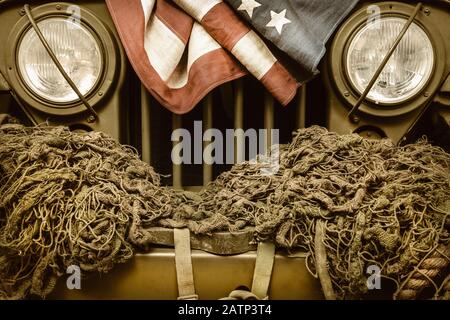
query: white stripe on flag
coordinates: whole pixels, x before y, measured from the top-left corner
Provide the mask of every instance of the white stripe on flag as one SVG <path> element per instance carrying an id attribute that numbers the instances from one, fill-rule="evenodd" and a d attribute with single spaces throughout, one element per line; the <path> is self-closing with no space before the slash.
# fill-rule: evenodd
<path id="1" fill-rule="evenodd" d="M 198 22 L 194 22 L 189 42 L 189 48 L 188 71 L 194 62 L 202 56 L 221 47 Z"/>
<path id="2" fill-rule="evenodd" d="M 222 2 L 222 0 L 173 0 L 178 5 L 187 13 L 195 19 L 200 22 L 207 13 L 216 5 Z"/>
<path id="3" fill-rule="evenodd" d="M 146 26 L 153 11 L 155 0 L 141 0 L 141 5 L 143 9 L 145 22 L 144 22 L 145 24 L 144 25 Z"/>
<path id="4" fill-rule="evenodd" d="M 253 31 L 250 31 L 240 39 L 235 45 L 231 51 L 234 56 L 247 68 L 249 72 L 259 80 L 265 75 L 276 62 L 277 60 L 260 37 Z"/>
<path id="5" fill-rule="evenodd" d="M 185 86 L 188 82 L 188 78 L 190 70 L 193 64 L 204 55 L 221 47 L 206 31 L 198 22 L 194 22 L 189 41 L 188 48 L 188 52 L 187 67 L 186 64 L 186 60 L 182 59 L 177 67 L 167 82 L 168 86 L 173 89 L 177 89 Z"/>
<path id="6" fill-rule="evenodd" d="M 144 47 L 151 65 L 156 71 L 163 81 L 167 81 L 171 76 L 177 67 L 182 57 L 185 47 L 184 43 L 178 36 L 153 14 L 147 24 L 144 39 Z"/>

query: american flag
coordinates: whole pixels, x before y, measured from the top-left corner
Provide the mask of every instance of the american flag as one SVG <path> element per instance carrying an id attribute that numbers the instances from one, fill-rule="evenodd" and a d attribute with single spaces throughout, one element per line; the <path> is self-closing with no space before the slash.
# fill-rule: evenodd
<path id="1" fill-rule="evenodd" d="M 254 1 L 244 1 L 240 4 L 230 1 L 230 5 L 236 5 L 235 11 L 228 3 L 218 0 L 106 0 L 108 7 L 130 61 L 143 84 L 160 103 L 174 113 L 181 114 L 188 112 L 209 92 L 217 86 L 250 73 L 259 80 L 274 97 L 283 105 L 288 104 L 294 97 L 301 81 L 311 77 L 312 72 L 296 72 L 295 78 L 278 59 L 277 49 L 269 49 L 268 45 L 237 12 L 242 11 L 239 6 L 247 4 L 247 8 L 261 3 Z M 273 21 L 273 27 L 278 31 L 282 31 L 285 21 L 280 18 Z M 246 9 L 248 15 L 253 9 Z"/>
<path id="2" fill-rule="evenodd" d="M 359 1 L 357 0 L 226 0 L 241 17 L 247 21 L 265 38 L 271 41 L 274 45 L 287 54 L 309 72 L 318 73 L 317 67 L 326 50 L 325 46 L 330 37 L 340 23 L 349 13 Z"/>

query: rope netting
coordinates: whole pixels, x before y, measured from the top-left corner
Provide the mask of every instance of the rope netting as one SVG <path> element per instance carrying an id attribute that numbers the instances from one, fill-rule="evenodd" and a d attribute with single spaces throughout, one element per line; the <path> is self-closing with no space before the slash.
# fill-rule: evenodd
<path id="1" fill-rule="evenodd" d="M 61 127 L 44 127 L 28 128 L 17 125 L 0 126 L 0 294 L 5 298 L 21 298 L 31 293 L 46 297 L 68 265 L 79 265 L 83 271 L 106 271 L 131 257 L 135 248 L 144 248 L 150 245 L 150 228 L 157 226 L 172 228 L 187 227 L 196 234 L 210 234 L 216 231 L 234 232 L 247 227 L 254 227 L 256 241 L 273 241 L 281 248 L 306 250 L 309 254 L 307 261 L 311 269 L 327 270 L 334 296 L 338 298 L 362 298 L 368 290 L 368 267 L 377 266 L 381 271 L 381 276 L 395 283 L 397 288 L 394 298 L 419 298 L 422 289 L 434 286 L 436 296 L 443 296 L 447 285 L 439 283 L 448 275 L 450 234 L 450 155 L 439 148 L 422 141 L 402 147 L 397 146 L 386 140 L 368 140 L 356 135 L 337 135 L 319 127 L 297 130 L 291 143 L 280 150 L 280 169 L 273 175 L 260 174 L 268 164 L 261 162 L 244 162 L 223 173 L 198 194 L 173 190 L 159 185 L 159 177 L 148 164 L 142 162 L 133 148 L 122 146 L 102 133 L 75 133 Z M 316 226 L 320 220 L 322 233 L 316 238 Z M 315 266 L 316 261 L 326 261 L 326 266 Z M 323 244 L 324 250 L 316 250 L 315 243 Z"/>
<path id="2" fill-rule="evenodd" d="M 52 290 L 58 277 L 66 273 L 66 266 L 77 265 L 84 271 L 96 271 L 107 272 L 117 263 L 125 261 L 133 256 L 133 247 L 126 239 L 134 210 L 133 204 L 139 202 L 145 210 L 152 213 L 144 222 L 149 223 L 159 216 L 171 215 L 170 204 L 175 202 L 170 190 L 159 187 L 159 177 L 150 166 L 141 161 L 133 149 L 121 145 L 102 133 L 77 134 L 62 127 L 41 127 L 29 128 L 18 125 L 6 125 L 0 128 L 0 296 L 11 298 L 21 298 L 29 293 L 45 297 Z"/>

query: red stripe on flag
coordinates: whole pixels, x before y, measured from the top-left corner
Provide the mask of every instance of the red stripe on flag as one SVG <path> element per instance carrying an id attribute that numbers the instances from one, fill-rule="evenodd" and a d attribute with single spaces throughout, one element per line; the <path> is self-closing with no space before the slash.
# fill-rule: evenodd
<path id="1" fill-rule="evenodd" d="M 188 15 L 183 11 L 177 7 L 168 3 L 164 0 L 157 0 L 156 5 L 155 13 L 158 18 L 168 27 L 185 43 L 187 43 L 191 32 L 194 19 Z"/>
<path id="2" fill-rule="evenodd" d="M 282 105 L 285 106 L 294 98 L 300 85 L 280 63 L 276 62 L 268 72 L 260 80 L 262 83 L 273 96 L 277 98 Z"/>
<path id="3" fill-rule="evenodd" d="M 139 0 L 107 0 L 107 5 L 112 17 L 129 59 L 136 73 L 144 85 L 160 103 L 171 111 L 178 114 L 183 114 L 189 111 L 209 92 L 219 85 L 238 78 L 246 74 L 246 73 L 226 51 L 222 49 L 218 49 L 210 52 L 204 55 L 193 64 L 188 75 L 188 82 L 184 87 L 177 89 L 169 88 L 150 64 L 144 46 L 144 15 L 141 4 Z"/>
<path id="4" fill-rule="evenodd" d="M 250 31 L 250 28 L 238 18 L 228 5 L 224 3 L 219 3 L 210 10 L 202 19 L 201 23 L 211 36 L 222 46 L 230 51 L 241 38 Z"/>
<path id="5" fill-rule="evenodd" d="M 227 50 L 232 51 L 233 48 L 250 30 L 237 16 L 231 8 L 225 3 L 219 3 L 212 8 L 203 18 L 201 22 L 206 31 L 211 34 L 216 41 Z M 295 96 L 299 85 L 293 76 L 281 64 L 277 62 L 264 77 L 262 83 L 271 94 L 283 105 L 287 105 Z M 253 59 L 254 66 L 244 65 L 249 69 L 254 69 L 258 63 L 257 59 Z M 270 51 L 267 47 L 268 53 Z"/>

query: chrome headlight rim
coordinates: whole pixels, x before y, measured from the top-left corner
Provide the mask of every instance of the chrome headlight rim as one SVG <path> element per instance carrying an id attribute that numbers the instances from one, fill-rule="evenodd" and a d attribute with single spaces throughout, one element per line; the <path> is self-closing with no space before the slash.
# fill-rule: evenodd
<path id="1" fill-rule="evenodd" d="M 444 43 L 439 32 L 432 22 L 432 17 L 424 14 L 422 9 L 413 22 L 424 31 L 431 43 L 434 53 L 434 63 L 430 78 L 418 93 L 401 102 L 389 103 L 380 103 L 366 98 L 359 110 L 364 113 L 374 116 L 387 117 L 399 116 L 410 112 L 424 105 L 434 93 L 438 90 L 445 68 L 445 59 L 437 59 L 445 54 L 445 48 Z M 347 103 L 349 108 L 355 104 L 360 97 L 360 93 L 354 86 L 350 80 L 346 66 L 346 59 L 348 52 L 348 48 L 356 35 L 366 24 L 369 18 L 369 14 L 367 11 L 368 6 L 366 5 L 347 18 L 348 19 L 340 27 L 335 36 L 330 47 L 330 52 L 328 62 L 328 67 L 330 70 L 331 81 L 343 100 Z M 408 4 L 397 2 L 382 2 L 371 4 L 380 7 L 380 18 L 393 17 L 407 19 L 414 10 L 414 6 Z"/>
<path id="2" fill-rule="evenodd" d="M 25 66 L 21 66 L 19 61 L 20 59 L 20 49 L 22 44 L 26 41 L 25 38 L 34 29 L 30 27 L 21 34 L 17 44 L 16 53 L 16 66 L 20 77 L 22 82 L 27 88 L 30 92 L 40 100 L 44 101 L 50 104 L 57 105 L 61 108 L 65 108 L 69 107 L 75 103 L 80 102 L 78 97 L 68 101 L 61 101 L 53 100 L 49 97 L 45 97 L 44 94 L 40 94 L 37 92 L 37 88 L 33 88 L 30 82 L 31 79 L 27 80 L 24 75 L 24 70 Z M 85 97 L 89 97 L 96 89 L 101 81 L 105 70 L 105 56 L 101 41 L 91 27 L 83 22 L 81 22 L 80 25 L 84 30 L 88 32 L 93 39 L 99 50 L 100 56 L 100 71 L 95 81 L 91 87 L 84 95 Z M 60 15 L 48 15 L 36 21 L 39 27 L 41 22 L 45 22 L 54 19 L 67 19 Z"/>
<path id="3" fill-rule="evenodd" d="M 8 45 L 10 52 L 7 61 L 8 74 L 11 80 L 13 88 L 18 96 L 26 103 L 37 110 L 50 114 L 63 116 L 77 114 L 86 111 L 86 107 L 79 99 L 69 102 L 58 102 L 50 100 L 36 94 L 23 78 L 19 69 L 18 60 L 18 55 L 19 47 L 24 36 L 31 28 L 28 18 L 24 15 L 16 24 L 13 28 L 8 38 Z M 106 97 L 111 89 L 117 77 L 117 71 L 120 67 L 120 57 L 116 42 L 107 28 L 94 14 L 80 6 L 80 22 L 83 28 L 87 29 L 95 40 L 100 49 L 102 69 L 98 78 L 93 86 L 84 96 L 93 107 Z M 32 11 L 33 17 L 37 23 L 50 18 L 64 18 L 70 19 L 71 16 L 69 10 L 71 6 L 76 5 L 71 3 L 49 3 L 33 8 Z"/>
<path id="4" fill-rule="evenodd" d="M 403 98 L 398 98 L 392 102 L 377 100 L 371 97 L 369 93 L 366 99 L 372 103 L 382 106 L 390 107 L 400 105 L 408 102 L 414 99 L 427 85 L 432 77 L 436 63 L 436 55 L 430 36 L 423 27 L 419 23 L 413 22 L 410 28 L 417 27 L 428 40 L 431 47 L 432 61 L 431 68 L 429 69 L 424 77 L 425 81 L 421 81 L 420 85 L 412 90 L 412 93 L 409 93 L 407 97 Z M 355 42 L 356 37 L 366 28 L 367 24 L 361 24 L 354 32 L 352 36 L 346 44 L 346 45 L 343 57 L 344 70 L 346 79 L 357 94 L 362 94 L 365 88 L 357 88 L 355 82 L 352 78 L 349 67 L 350 51 L 352 46 Z M 380 20 L 386 21 L 388 20 L 401 19 L 406 23 L 408 17 L 396 14 L 385 14 L 380 16 Z"/>

